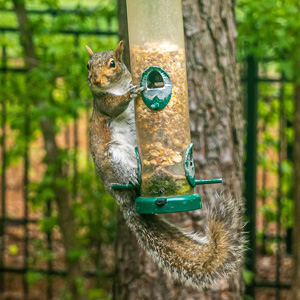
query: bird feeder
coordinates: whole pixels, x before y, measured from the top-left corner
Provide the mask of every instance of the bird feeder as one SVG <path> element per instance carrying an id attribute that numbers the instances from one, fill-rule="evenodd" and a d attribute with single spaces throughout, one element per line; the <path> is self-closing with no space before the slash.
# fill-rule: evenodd
<path id="1" fill-rule="evenodd" d="M 133 84 L 146 88 L 135 101 L 135 112 L 138 148 L 136 152 L 139 165 L 140 195 L 136 200 L 136 212 L 141 213 L 165 213 L 192 210 L 201 208 L 200 194 L 194 193 L 194 189 L 197 184 L 215 183 L 222 182 L 222 179 L 195 180 L 195 175 L 189 121 L 189 112 L 185 52 L 182 12 L 182 5 L 180 0 L 127 0 L 127 8 L 131 65 Z M 115 185 L 114 188 L 119 188 L 127 186 Z"/>

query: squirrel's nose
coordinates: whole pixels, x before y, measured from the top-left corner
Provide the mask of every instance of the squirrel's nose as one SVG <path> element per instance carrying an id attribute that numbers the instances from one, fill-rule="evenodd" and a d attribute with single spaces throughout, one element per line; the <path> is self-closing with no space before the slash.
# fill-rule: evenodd
<path id="1" fill-rule="evenodd" d="M 94 83 L 98 83 L 101 84 L 101 80 L 100 76 L 94 76 L 93 81 Z"/>

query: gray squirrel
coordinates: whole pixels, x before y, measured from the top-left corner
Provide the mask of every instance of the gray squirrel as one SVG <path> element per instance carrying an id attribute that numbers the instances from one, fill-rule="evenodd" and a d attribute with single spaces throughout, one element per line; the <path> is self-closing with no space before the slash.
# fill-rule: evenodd
<path id="1" fill-rule="evenodd" d="M 218 279 L 223 278 L 227 279 L 237 271 L 243 262 L 244 244 L 242 216 L 243 210 L 242 201 L 237 201 L 220 194 L 216 195 L 216 204 L 212 207 L 206 203 L 207 212 L 207 226 L 205 235 L 187 233 L 159 216 L 147 214 L 136 214 L 135 209 L 135 200 L 139 193 L 135 190 L 113 190 L 110 185 L 115 182 L 122 184 L 130 183 L 137 184 L 137 164 L 135 152 L 136 142 L 136 135 L 133 100 L 142 90 L 132 85 L 131 75 L 123 62 L 122 57 L 124 48 L 122 40 L 114 51 L 94 52 L 86 45 L 90 58 L 88 64 L 88 83 L 93 96 L 93 110 L 90 127 L 90 143 L 92 155 L 97 172 L 102 181 L 107 192 L 115 198 L 123 214 L 127 224 L 135 235 L 139 243 L 155 262 L 173 278 L 185 284 L 198 288 L 208 288 Z"/>

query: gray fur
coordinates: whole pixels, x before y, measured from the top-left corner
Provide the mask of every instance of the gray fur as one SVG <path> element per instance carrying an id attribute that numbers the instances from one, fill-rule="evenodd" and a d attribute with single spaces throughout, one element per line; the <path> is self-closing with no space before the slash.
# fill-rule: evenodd
<path id="1" fill-rule="evenodd" d="M 206 234 L 205 236 L 201 236 L 196 233 L 187 233 L 156 215 L 143 215 L 135 213 L 135 200 L 139 193 L 133 190 L 111 190 L 111 183 L 137 183 L 136 169 L 137 165 L 134 149 L 136 145 L 136 132 L 134 119 L 133 102 L 123 113 L 116 117 L 103 117 L 102 113 L 98 111 L 96 104 L 94 107 L 90 135 L 91 151 L 97 172 L 104 184 L 106 190 L 115 198 L 123 213 L 128 226 L 136 236 L 139 243 L 142 247 L 162 269 L 175 279 L 197 288 L 208 288 L 220 278 L 229 278 L 238 270 L 243 262 L 244 246 L 244 239 L 242 231 L 243 225 L 242 218 L 243 208 L 241 199 L 226 198 L 223 194 L 215 194 L 215 205 L 211 206 L 208 203 L 206 208 L 208 212 Z M 105 138 L 99 135 L 100 130 L 99 126 L 106 126 L 111 135 L 104 151 L 102 145 Z M 97 92 L 92 90 L 97 101 Z"/>
<path id="2" fill-rule="evenodd" d="M 99 174 L 103 181 L 106 189 L 117 201 L 123 212 L 126 221 L 131 230 L 134 232 L 140 244 L 143 248 L 161 268 L 174 278 L 188 285 L 198 288 L 206 288 L 210 286 L 219 278 L 228 278 L 238 270 L 243 261 L 244 245 L 244 240 L 242 232 L 242 202 L 216 194 L 216 204 L 213 208 L 207 205 L 208 215 L 206 232 L 209 234 L 203 237 L 196 233 L 192 234 L 184 232 L 162 218 L 155 215 L 141 215 L 136 213 L 134 201 L 138 195 L 135 191 L 119 191 L 111 189 L 111 183 L 122 183 L 137 182 L 132 180 L 132 175 L 136 180 L 136 162 L 131 161 L 136 158 L 134 152 L 135 140 L 135 126 L 133 120 L 133 109 L 131 104 L 124 114 L 120 115 L 117 119 L 111 121 L 110 126 L 115 129 L 121 124 L 115 125 L 119 122 L 123 123 L 123 127 L 127 132 L 121 140 L 119 129 L 113 130 L 114 134 L 109 148 L 112 153 L 111 168 L 104 173 L 101 167 L 98 163 L 100 158 L 94 157 L 95 164 Z M 228 242 L 226 251 L 222 257 L 218 257 L 217 253 L 214 257 L 209 257 L 205 261 L 205 248 L 214 250 L 217 247 L 225 247 L 220 244 L 220 239 L 215 238 L 212 233 L 211 221 L 223 223 L 224 229 L 223 234 Z M 178 250 L 185 242 L 193 242 L 193 247 L 185 249 L 185 254 L 178 255 Z M 196 258 L 200 258 L 195 260 L 189 261 L 190 258 Z M 220 259 L 224 261 L 218 264 Z M 199 264 L 194 264 L 196 260 Z M 207 270 L 213 268 L 211 272 Z M 125 151 L 129 151 L 125 155 Z"/>
<path id="3" fill-rule="evenodd" d="M 116 170 L 119 174 L 117 182 L 138 184 L 137 175 L 137 163 L 135 151 L 136 143 L 135 121 L 134 116 L 134 106 L 132 101 L 124 112 L 116 118 L 111 120 L 109 125 L 112 130 L 112 139 L 109 145 L 109 150 L 111 154 L 111 160 L 112 164 L 116 166 Z"/>

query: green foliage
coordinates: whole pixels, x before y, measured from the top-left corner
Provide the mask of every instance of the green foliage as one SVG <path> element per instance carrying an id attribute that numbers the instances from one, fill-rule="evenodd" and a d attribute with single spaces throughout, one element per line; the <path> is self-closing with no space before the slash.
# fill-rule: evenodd
<path id="1" fill-rule="evenodd" d="M 39 280 L 43 279 L 44 276 L 40 273 L 31 271 L 28 271 L 26 274 L 26 279 L 28 283 L 30 286 L 34 286 Z"/>
<path id="2" fill-rule="evenodd" d="M 50 233 L 58 223 L 57 216 L 46 216 L 42 218 L 44 219 L 39 220 L 38 223 L 39 226 L 42 232 L 46 233 Z"/>
<path id="3" fill-rule="evenodd" d="M 238 41 L 239 57 L 242 58 L 249 54 L 253 54 L 259 58 L 274 58 L 279 60 L 278 69 L 284 72 L 286 77 L 290 79 L 295 75 L 295 62 L 299 59 L 300 47 L 300 43 L 297 37 L 300 29 L 300 20 L 299 16 L 300 10 L 298 0 L 255 0 L 251 1 L 243 0 L 237 1 L 236 13 L 238 24 L 238 32 L 239 30 Z"/>
<path id="4" fill-rule="evenodd" d="M 254 273 L 248 270 L 243 270 L 243 277 L 247 285 L 250 285 L 254 279 Z"/>
<path id="5" fill-rule="evenodd" d="M 106 295 L 105 294 L 102 289 L 91 289 L 90 291 L 89 289 L 88 295 L 88 299 L 91 300 L 110 300 L 111 298 L 110 296 Z"/>
<path id="6" fill-rule="evenodd" d="M 259 84 L 258 117 L 259 122 L 258 143 L 258 151 L 257 164 L 266 175 L 266 185 L 270 184 L 270 178 L 274 178 L 278 177 L 278 168 L 279 134 L 279 124 L 281 116 L 280 107 L 280 99 L 282 98 L 284 102 L 284 118 L 286 122 L 292 122 L 293 116 L 293 103 L 291 85 L 287 83 L 282 87 L 263 82 Z M 292 204 L 291 195 L 292 181 L 292 163 L 289 156 L 281 162 L 281 167 L 282 177 L 280 182 L 282 190 L 282 197 L 281 201 L 282 205 L 282 225 L 285 227 L 292 227 Z M 276 222 L 277 218 L 277 208 L 276 201 L 278 191 L 276 186 L 270 187 L 264 186 L 256 192 L 259 197 L 267 202 L 261 208 L 259 213 L 263 215 L 267 223 Z M 292 128 L 286 128 L 285 134 L 287 143 L 292 143 L 293 137 Z M 286 145 L 282 143 L 281 147 L 284 152 Z M 273 63 L 266 68 L 274 69 Z M 274 199 L 273 203 L 267 200 L 267 199 Z"/>
<path id="7" fill-rule="evenodd" d="M 16 244 L 12 244 L 11 246 L 10 244 L 8 251 L 9 249 L 9 254 L 13 255 L 17 255 L 19 251 L 19 249 L 17 245 Z"/>
<path id="8" fill-rule="evenodd" d="M 100 242 L 106 244 L 112 243 L 114 239 L 116 226 L 116 219 L 115 215 L 116 205 L 115 201 L 108 195 L 104 191 L 103 186 L 94 172 L 82 172 L 80 175 L 79 192 L 81 201 L 76 203 L 74 206 L 75 215 L 80 226 L 85 228 L 87 236 L 96 244 Z M 91 164 L 88 168 L 92 169 Z M 96 199 L 93 201 L 90 199 Z"/>
<path id="9" fill-rule="evenodd" d="M 294 85 L 300 79 L 298 67 L 300 50 L 300 41 L 297 37 L 300 30 L 300 8 L 298 0 L 237 0 L 236 13 L 238 25 L 238 58 L 241 62 L 249 55 L 254 55 L 259 62 L 259 77 L 278 78 L 288 79 L 293 82 L 284 84 L 265 82 L 260 82 L 258 88 L 259 92 L 258 111 L 258 168 L 265 175 L 266 185 L 259 189 L 257 194 L 265 203 L 261 208 L 259 212 L 268 224 L 277 221 L 277 210 L 278 190 L 277 186 L 278 172 L 281 171 L 280 185 L 282 190 L 281 201 L 281 226 L 287 228 L 292 227 L 293 221 L 293 206 L 292 199 L 293 167 L 291 159 L 290 149 L 293 142 L 293 130 L 292 126 L 294 105 L 293 103 Z M 284 137 L 279 145 L 279 127 L 281 117 L 284 121 Z M 266 246 L 269 253 L 274 253 L 274 241 L 270 241 Z M 279 146 L 282 148 L 282 163 L 279 170 L 278 166 Z M 283 111 L 280 111 L 280 104 L 281 100 L 283 104 Z M 262 177 L 259 177 L 260 183 L 262 183 Z"/>
<path id="10" fill-rule="evenodd" d="M 84 279 L 80 277 L 77 277 L 75 281 L 76 288 L 79 294 L 82 294 L 84 291 Z"/>
<path id="11" fill-rule="evenodd" d="M 6 118 L 8 147 L 7 152 L 7 167 L 22 163 L 24 155 L 29 151 L 31 164 L 29 172 L 32 178 L 28 187 L 30 209 L 38 213 L 43 213 L 44 217 L 38 221 L 38 227 L 46 236 L 59 231 L 54 186 L 67 188 L 76 220 L 76 237 L 79 247 L 66 254 L 72 260 L 82 259 L 87 266 L 94 266 L 98 274 L 112 271 L 102 269 L 105 264 L 103 250 L 104 246 L 113 248 L 116 226 L 115 201 L 106 194 L 102 184 L 96 175 L 87 150 L 82 146 L 78 149 L 63 142 L 67 125 L 70 129 L 76 119 L 80 127 L 86 115 L 91 113 L 92 96 L 87 86 L 87 62 L 89 58 L 85 48 L 86 43 L 96 52 L 115 48 L 118 40 L 117 36 L 82 35 L 78 36 L 61 34 L 61 30 L 117 31 L 116 0 L 94 1 L 87 2 L 82 6 L 82 1 L 58 0 L 25 1 L 27 9 L 77 9 L 76 14 L 62 13 L 55 15 L 46 15 L 30 14 L 30 23 L 34 33 L 34 42 L 40 65 L 27 73 L 12 73 L 0 74 L 1 90 L 0 96 L 1 108 L 5 104 L 7 113 Z M 40 120 L 46 117 L 54 122 L 56 139 L 62 153 L 55 165 L 50 165 L 43 157 L 41 161 L 34 156 L 36 147 L 44 147 Z M 24 57 L 18 34 L 6 32 L 0 35 L 0 55 L 4 45 L 6 49 L 7 57 L 6 65 L 10 68 L 24 68 Z M 29 264 L 31 268 L 54 259 L 59 255 L 47 247 L 44 236 L 39 236 L 30 242 L 34 251 L 30 251 Z M 0 11 L 0 27 L 18 27 L 14 12 Z M 97 285 L 89 291 L 89 299 L 110 299 L 100 279 Z M 43 277 L 40 273 L 28 272 L 26 277 L 29 284 L 34 285 Z M 66 179 L 56 177 L 55 169 L 61 166 L 66 171 Z M 12 9 L 12 2 L 1 0 L 0 8 Z M 17 245 L 10 245 L 9 250 L 10 255 L 17 255 L 19 250 Z M 83 278 L 78 278 L 76 285 L 80 292 L 83 288 Z M 35 168 L 37 163 L 45 169 L 42 175 Z M 66 292 L 61 299 L 67 299 L 70 295 Z M 75 161 L 77 165 L 76 172 L 73 166 Z"/>

